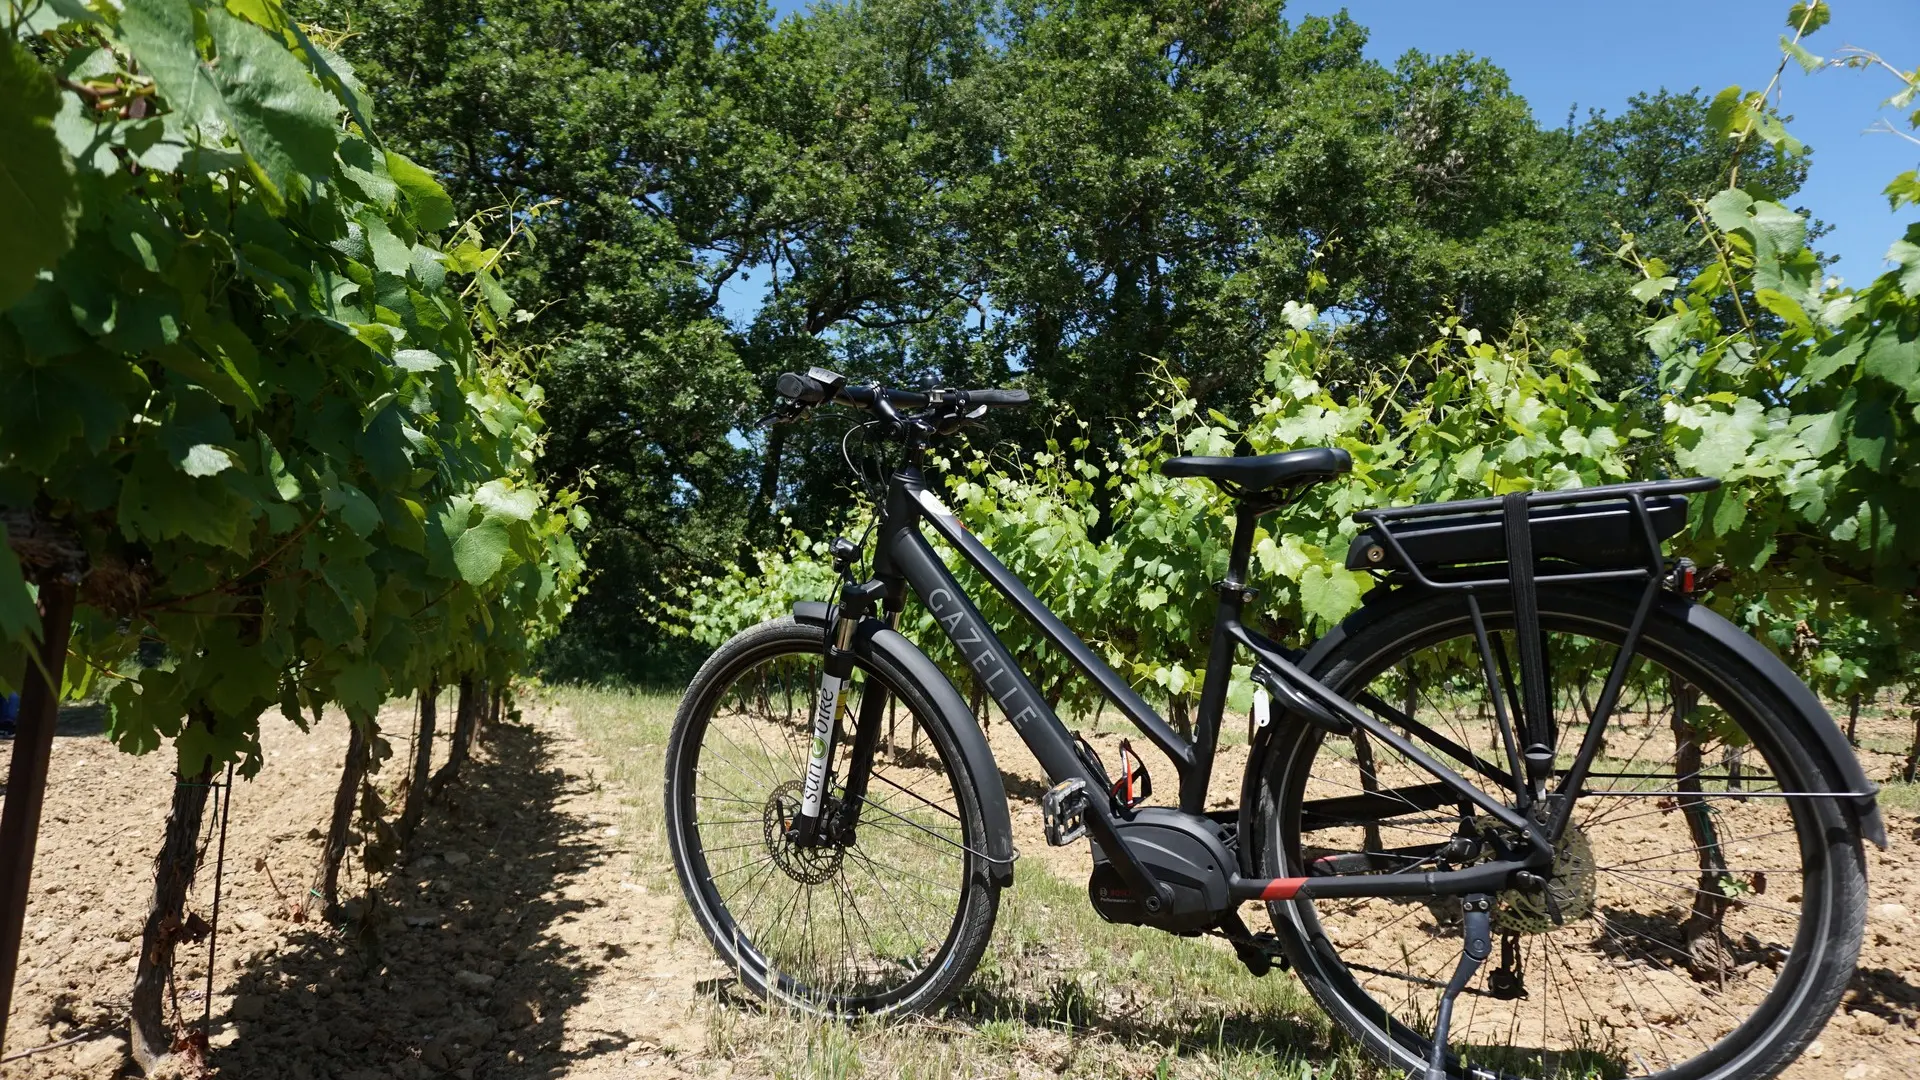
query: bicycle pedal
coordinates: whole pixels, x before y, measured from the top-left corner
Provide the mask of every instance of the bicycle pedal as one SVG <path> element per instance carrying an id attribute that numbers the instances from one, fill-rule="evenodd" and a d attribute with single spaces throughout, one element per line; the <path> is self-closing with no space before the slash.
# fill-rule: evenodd
<path id="1" fill-rule="evenodd" d="M 1051 787 L 1041 798 L 1045 836 L 1049 845 L 1057 847 L 1072 843 L 1086 834 L 1085 816 L 1087 808 L 1086 783 L 1082 778 L 1071 778 Z"/>
<path id="2" fill-rule="evenodd" d="M 1283 971 L 1290 969 L 1290 961 L 1284 952 L 1276 935 L 1269 932 L 1261 932 L 1248 939 L 1232 941 L 1237 957 L 1254 977 L 1263 977 L 1277 965 Z"/>

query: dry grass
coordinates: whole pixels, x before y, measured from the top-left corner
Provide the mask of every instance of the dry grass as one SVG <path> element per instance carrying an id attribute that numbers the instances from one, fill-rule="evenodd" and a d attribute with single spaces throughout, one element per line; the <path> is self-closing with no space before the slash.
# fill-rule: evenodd
<path id="1" fill-rule="evenodd" d="M 1060 880 L 1031 859 L 1019 866 L 1014 887 L 1004 894 L 992 947 L 964 992 L 942 1015 L 882 1022 L 841 1023 L 774 1011 L 721 987 L 703 1004 L 708 1031 L 707 1056 L 739 1073 L 785 1078 L 1111 1076 L 1203 1077 L 1221 1080 L 1372 1075 L 1359 1051 L 1337 1039 L 1297 981 L 1281 971 L 1256 980 L 1215 938 L 1189 939 L 1103 922 L 1087 903 L 1083 883 Z M 661 763 L 677 699 L 670 693 L 557 687 L 548 693 L 607 762 L 606 782 L 631 809 L 627 828 L 638 850 L 636 871 L 658 887 L 676 889 L 662 834 Z M 675 932 L 695 941 L 699 931 L 685 917 Z"/>

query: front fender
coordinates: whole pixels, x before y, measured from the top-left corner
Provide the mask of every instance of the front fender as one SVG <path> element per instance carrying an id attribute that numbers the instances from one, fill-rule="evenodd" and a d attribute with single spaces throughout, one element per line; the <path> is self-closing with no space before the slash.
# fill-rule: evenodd
<path id="1" fill-rule="evenodd" d="M 995 884 L 1004 888 L 1012 883 L 1015 852 L 1013 846 L 1010 813 L 1003 781 L 986 739 L 964 699 L 941 670 L 919 647 L 876 617 L 863 620 L 854 637 L 853 652 L 863 659 L 883 656 L 923 690 L 954 736 L 976 791 L 985 828 L 989 873 Z M 831 606 L 823 602 L 807 601 L 794 604 L 792 611 L 795 622 L 821 628 L 823 635 L 831 625 Z"/>

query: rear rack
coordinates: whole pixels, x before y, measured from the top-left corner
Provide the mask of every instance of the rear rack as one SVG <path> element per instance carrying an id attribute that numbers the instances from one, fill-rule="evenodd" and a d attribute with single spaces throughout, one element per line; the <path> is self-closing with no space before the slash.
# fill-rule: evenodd
<path id="1" fill-rule="evenodd" d="M 1393 557 L 1390 573 L 1404 573 L 1428 589 L 1464 591 L 1484 677 L 1491 691 L 1504 681 L 1508 692 L 1490 694 L 1510 770 L 1516 779 L 1515 792 L 1521 812 L 1547 799 L 1550 783 L 1561 778 L 1563 791 L 1579 791 L 1585 782 L 1655 599 L 1668 575 L 1661 540 L 1685 526 L 1686 494 L 1717 489 L 1718 478 L 1701 477 L 1509 494 L 1493 498 L 1364 511 L 1354 517 L 1370 528 L 1354 545 L 1357 553 L 1369 537 Z M 1639 602 L 1588 720 L 1571 770 L 1557 769 L 1559 729 L 1552 706 L 1537 589 L 1539 582 L 1589 582 L 1632 579 L 1644 582 Z M 1504 650 L 1494 652 L 1480 602 L 1481 591 L 1508 587 L 1520 678 L 1515 688 Z M 1549 812 L 1547 835 L 1556 839 L 1565 831 L 1573 799 L 1560 799 Z M 1425 535 L 1416 541 L 1433 556 L 1424 567 L 1407 547 L 1425 522 Z M 1547 559 L 1536 559 L 1535 526 L 1546 524 Z M 1448 565 L 1464 568 L 1439 580 L 1430 571 Z M 1654 501 L 1667 529 L 1656 527 Z M 1363 562 L 1385 562 L 1369 550 Z M 1494 530 L 1504 533 L 1504 546 L 1494 542 Z"/>
<path id="2" fill-rule="evenodd" d="M 1541 550 L 1533 535 L 1538 524 L 1574 524 L 1560 515 L 1535 519 L 1534 509 L 1587 508 L 1595 512 L 1579 516 L 1583 528 L 1595 518 L 1616 517 L 1606 528 L 1620 529 L 1627 546 L 1640 548 L 1634 565 L 1593 568 L 1572 560 L 1565 564 L 1544 562 L 1531 576 L 1535 583 L 1663 578 L 1667 570 L 1660 539 L 1673 534 L 1684 521 L 1686 494 L 1713 490 L 1721 484 L 1716 477 L 1696 477 L 1511 494 L 1507 496 L 1361 511 L 1353 519 L 1370 527 L 1366 536 L 1390 554 L 1392 572 L 1404 573 L 1426 588 L 1470 591 L 1517 584 L 1512 548 L 1520 547 L 1530 553 Z M 1497 512 L 1503 519 L 1507 549 L 1487 558 L 1462 558 L 1459 563 L 1481 564 L 1503 562 L 1505 572 L 1497 577 L 1442 575 L 1436 577 L 1411 553 L 1396 529 L 1421 524 L 1438 527 L 1452 519 L 1451 533 L 1474 529 L 1484 533 L 1496 522 L 1488 519 Z M 1364 562 L 1349 558 L 1350 569 L 1375 569 Z M 1664 531 L 1655 524 L 1656 513 L 1667 522 Z"/>

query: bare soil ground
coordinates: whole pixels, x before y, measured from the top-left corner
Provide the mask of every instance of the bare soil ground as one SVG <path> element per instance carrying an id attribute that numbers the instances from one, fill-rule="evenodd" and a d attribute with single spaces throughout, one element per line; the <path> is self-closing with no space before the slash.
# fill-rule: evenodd
<path id="1" fill-rule="evenodd" d="M 735 995 L 684 911 L 659 837 L 659 760 L 671 698 L 563 690 L 528 705 L 523 720 L 496 728 L 444 805 L 431 809 L 409 864 L 379 883 L 339 926 L 295 919 L 345 748 L 345 724 L 333 717 L 309 734 L 270 719 L 261 776 L 234 786 L 213 986 L 210 1073 L 215 1076 L 321 1078 L 889 1075 L 1129 1075 L 1290 1076 L 1365 1073 L 1355 1052 L 1331 1037 L 1290 976 L 1253 981 L 1216 945 L 1103 924 L 1085 908 L 1083 849 L 1046 849 L 1031 800 L 1040 775 L 1003 723 L 989 727 L 1013 797 L 1021 863 L 988 959 L 951 1016 L 850 1028 L 767 1014 Z M 171 783 L 168 757 L 127 758 L 104 741 L 97 712 L 71 710 L 56 745 L 7 1054 L 77 1040 L 0 1064 L 7 1079 L 131 1076 L 125 1053 L 125 1004 Z M 1910 788 L 1887 799 L 1892 850 L 1868 850 L 1871 922 L 1847 1006 L 1789 1077 L 1864 1080 L 1920 1073 L 1920 823 Z M 1860 723 L 1868 774 L 1883 781 L 1896 770 L 1910 719 L 1871 710 Z M 183 1027 L 207 1011 L 206 943 L 184 948 L 176 988 Z M 396 746 L 384 774 L 397 780 L 412 708 L 401 704 L 382 719 Z M 1214 793 L 1230 798 L 1245 750 L 1225 748 Z M 211 915 L 213 848 L 192 908 Z M 1118 737 L 1111 720 L 1092 738 L 1111 766 Z M 366 893 L 357 869 L 349 892 Z"/>
<path id="2" fill-rule="evenodd" d="M 292 916 L 313 866 L 345 747 L 346 725 L 335 718 L 306 735 L 278 718 L 265 722 L 266 763 L 257 779 L 234 786 L 215 967 L 209 1071 L 216 1076 L 364 1080 L 448 1075 L 504 1077 L 673 1075 L 669 1060 L 703 1044 L 703 1026 L 689 996 L 707 956 L 674 939 L 679 899 L 638 881 L 620 799 L 600 782 L 606 770 L 555 713 L 531 708 L 528 723 L 500 725 L 421 829 L 410 864 L 349 908 L 350 920 L 335 926 Z M 133 1072 L 125 1057 L 126 1000 L 172 778 L 166 754 L 129 758 L 104 741 L 97 716 L 78 711 L 65 719 L 56 745 L 29 912 L 21 978 L 7 1037 L 8 1054 L 82 1035 L 81 1041 L 0 1065 L 7 1078 L 106 1077 Z M 175 987 L 182 1026 L 197 1024 L 205 1011 L 206 943 L 184 947 Z M 400 741 L 384 772 L 397 775 L 412 722 L 410 707 L 396 705 L 382 721 Z M 211 916 L 214 848 L 210 848 L 191 910 Z"/>

